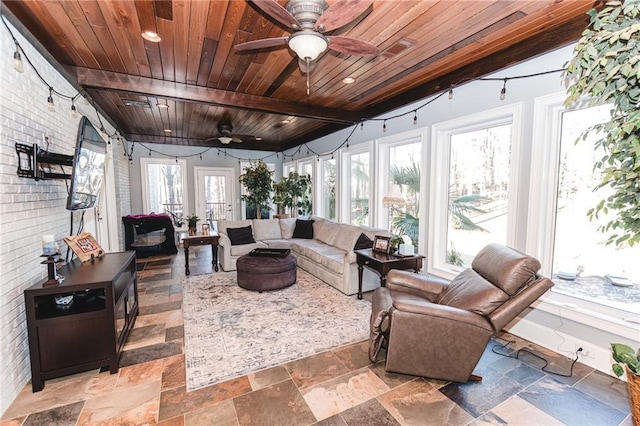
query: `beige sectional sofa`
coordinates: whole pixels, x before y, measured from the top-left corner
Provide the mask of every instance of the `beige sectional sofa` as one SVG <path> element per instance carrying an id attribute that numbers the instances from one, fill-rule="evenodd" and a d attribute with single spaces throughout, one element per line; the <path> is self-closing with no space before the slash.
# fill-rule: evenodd
<path id="1" fill-rule="evenodd" d="M 230 221 L 226 220 L 218 221 L 217 230 L 220 236 L 219 260 L 224 271 L 236 270 L 236 259 L 256 248 L 289 248 L 297 260 L 298 266 L 349 296 L 358 292 L 358 273 L 354 248 L 362 233 L 373 241 L 375 235 L 391 236 L 388 230 L 343 224 L 312 216 L 313 224 L 313 239 L 293 238 L 297 218 L 241 220 Z M 252 225 L 253 236 L 256 242 L 248 244 L 232 245 L 227 232 L 228 228 L 241 228 Z M 379 286 L 379 275 L 365 267 L 363 275 L 363 291 L 371 290 Z"/>

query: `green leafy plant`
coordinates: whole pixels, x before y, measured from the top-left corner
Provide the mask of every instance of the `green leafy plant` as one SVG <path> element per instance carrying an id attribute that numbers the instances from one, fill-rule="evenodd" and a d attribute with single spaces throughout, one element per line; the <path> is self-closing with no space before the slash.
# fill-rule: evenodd
<path id="1" fill-rule="evenodd" d="M 640 375 L 640 348 L 638 351 L 634 351 L 630 346 L 618 343 L 612 343 L 611 345 L 613 358 L 615 362 L 612 366 L 613 373 L 618 377 L 622 376 L 624 372 L 623 365 L 626 365 L 629 371 L 636 375 Z"/>
<path id="2" fill-rule="evenodd" d="M 244 173 L 239 178 L 240 183 L 245 187 L 245 193 L 241 198 L 251 207 L 255 207 L 257 218 L 261 218 L 261 212 L 267 212 L 271 209 L 268 203 L 272 189 L 272 179 L 273 171 L 269 170 L 267 165 L 264 161 L 260 160 L 255 164 L 244 168 Z"/>
<path id="3" fill-rule="evenodd" d="M 200 219 L 197 215 L 193 214 L 192 214 L 188 216 L 187 215 L 186 219 L 188 223 L 188 227 L 190 228 L 194 228 L 197 226 L 197 222 L 201 220 Z"/>
<path id="4" fill-rule="evenodd" d="M 273 202 L 284 208 L 289 208 L 292 216 L 310 214 L 312 209 L 311 178 L 308 174 L 302 175 L 296 172 L 290 172 L 288 177 L 283 177 L 280 182 L 273 184 L 274 194 Z"/>
<path id="5" fill-rule="evenodd" d="M 608 235 L 607 244 L 627 244 L 631 246 L 640 242 L 640 109 L 638 105 L 640 100 L 640 0 L 608 1 L 602 10 L 589 10 L 590 26 L 583 33 L 574 50 L 574 56 L 567 66 L 566 74 L 571 83 L 567 90 L 568 96 L 565 103 L 568 107 L 579 102 L 586 96 L 590 104 L 613 104 L 608 122 L 592 126 L 586 132 L 597 132 L 600 137 L 595 143 L 596 148 L 603 148 L 605 154 L 594 166 L 594 171 L 601 173 L 601 181 L 598 187 L 610 187 L 614 192 L 586 213 L 591 220 L 597 219 L 599 215 L 613 213 L 613 217 L 598 229 Z"/>

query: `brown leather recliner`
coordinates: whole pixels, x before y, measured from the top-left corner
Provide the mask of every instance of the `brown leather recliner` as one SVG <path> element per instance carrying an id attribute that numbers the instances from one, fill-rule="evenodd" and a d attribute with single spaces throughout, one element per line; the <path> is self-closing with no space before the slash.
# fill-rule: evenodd
<path id="1" fill-rule="evenodd" d="M 499 331 L 533 302 L 554 285 L 549 279 L 537 275 L 541 265 L 538 260 L 508 247 L 496 244 L 490 244 L 481 250 L 474 259 L 471 268 L 464 271 L 448 284 L 445 280 L 415 274 L 407 271 L 391 270 L 387 276 L 387 286 L 376 289 L 373 295 L 370 340 L 370 358 L 374 362 L 383 340 L 387 347 L 385 371 L 460 382 L 480 379 L 472 374 L 492 334 Z"/>

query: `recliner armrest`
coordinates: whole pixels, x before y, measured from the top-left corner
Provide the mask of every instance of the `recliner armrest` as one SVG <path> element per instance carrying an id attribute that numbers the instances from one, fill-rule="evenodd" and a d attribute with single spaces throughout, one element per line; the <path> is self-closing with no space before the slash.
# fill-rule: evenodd
<path id="1" fill-rule="evenodd" d="M 429 277 L 413 273 L 409 271 L 401 270 L 391 270 L 387 275 L 387 286 L 390 290 L 412 294 L 421 297 L 425 298 L 430 301 L 434 301 L 444 288 L 448 285 L 448 281 L 435 277 Z"/>
<path id="2" fill-rule="evenodd" d="M 415 296 L 407 295 L 393 295 L 393 307 L 399 311 L 406 313 L 429 317 L 435 317 L 441 320 L 448 320 L 458 322 L 462 322 L 467 324 L 476 326 L 488 331 L 494 331 L 489 321 L 482 316 L 473 312 L 449 306 L 436 304 Z"/>

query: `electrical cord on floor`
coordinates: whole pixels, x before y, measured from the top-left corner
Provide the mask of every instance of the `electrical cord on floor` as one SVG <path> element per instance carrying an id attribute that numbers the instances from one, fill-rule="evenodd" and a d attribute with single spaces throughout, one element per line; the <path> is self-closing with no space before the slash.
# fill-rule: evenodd
<path id="1" fill-rule="evenodd" d="M 492 347 L 492 352 L 499 355 L 516 359 L 520 360 L 520 353 L 523 352 L 531 355 L 545 362 L 543 366 L 542 366 L 541 370 L 547 373 L 563 377 L 572 377 L 573 371 L 574 366 L 578 360 L 578 353 L 583 351 L 582 347 L 577 349 L 575 357 L 572 362 L 570 368 L 569 374 L 558 372 L 556 372 L 546 369 L 549 364 L 548 360 L 541 356 L 532 352 L 531 350 L 524 348 L 517 350 L 515 356 L 498 352 L 497 350 L 498 348 L 502 349 L 507 347 L 510 343 L 517 343 L 514 341 L 507 341 L 503 344 L 497 344 Z"/>

